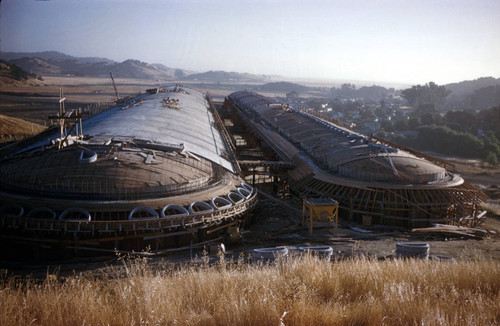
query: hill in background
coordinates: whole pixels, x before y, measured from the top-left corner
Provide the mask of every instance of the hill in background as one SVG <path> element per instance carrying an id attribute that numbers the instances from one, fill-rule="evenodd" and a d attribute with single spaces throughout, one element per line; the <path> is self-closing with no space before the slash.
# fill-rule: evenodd
<path id="1" fill-rule="evenodd" d="M 260 86 L 259 85 L 258 90 L 262 91 L 275 92 L 290 92 L 294 91 L 298 93 L 302 92 L 306 92 L 309 88 L 309 87 L 294 83 L 288 82 L 271 82 L 273 83 L 268 83 Z"/>
<path id="2" fill-rule="evenodd" d="M 498 84 L 500 84 L 500 78 L 486 77 L 482 77 L 477 79 L 458 82 L 456 83 L 452 83 L 444 85 L 447 89 L 452 91 L 452 96 L 464 96 L 469 94 L 475 90 L 478 89 Z"/>
<path id="3" fill-rule="evenodd" d="M 115 63 L 115 61 L 106 58 L 96 57 L 76 57 L 65 54 L 60 52 L 54 51 L 44 51 L 42 52 L 0 52 L 0 57 L 1 59 L 9 61 L 22 58 L 39 58 L 43 60 L 67 60 L 76 61 L 84 63 L 89 63 L 102 62 Z"/>
<path id="4" fill-rule="evenodd" d="M 175 68 L 171 68 L 161 64 L 151 64 L 131 59 L 119 63 L 106 58 L 90 57 L 75 57 L 54 51 L 47 51 L 45 52 L 23 53 L 9 52 L 0 52 L 0 59 L 6 60 L 32 73 L 42 76 L 59 76 L 64 75 L 94 77 L 107 77 L 111 71 L 116 78 L 134 78 L 143 79 L 166 80 L 204 81 L 211 82 L 248 82 L 269 80 L 268 76 L 243 73 L 219 71 L 210 71 L 202 73 L 195 73 L 191 74 L 186 70 Z"/>
<path id="5" fill-rule="evenodd" d="M 486 77 L 476 79 L 443 85 L 452 92 L 446 100 L 449 105 L 453 107 L 459 104 L 464 108 L 487 109 L 500 104 L 500 78 Z"/>
<path id="6" fill-rule="evenodd" d="M 127 60 L 120 63 L 114 61 L 106 58 L 90 57 L 75 57 L 54 51 L 45 51 L 47 52 L 24 53 L 4 52 L 0 52 L 0 59 L 8 60 L 9 62 L 37 75 L 44 76 L 59 76 L 63 75 L 76 76 L 103 77 L 109 76 L 109 72 L 113 73 L 115 77 L 120 78 L 157 79 L 172 79 L 179 74 L 179 69 L 170 68 L 159 64 L 150 64 L 136 60 Z"/>
<path id="7" fill-rule="evenodd" d="M 46 51 L 44 52 L 0 52 L 0 59 L 6 60 L 32 74 L 40 76 L 73 76 L 96 77 L 108 77 L 111 71 L 116 78 L 133 78 L 160 81 L 192 81 L 226 83 L 257 83 L 268 82 L 272 79 L 282 79 L 278 76 L 260 75 L 246 73 L 219 71 L 211 71 L 200 73 L 193 73 L 183 69 L 171 68 L 161 64 L 152 64 L 131 59 L 119 63 L 106 58 L 92 57 L 75 57 L 55 51 Z M 500 78 L 488 77 L 482 77 L 474 80 L 464 81 L 443 85 L 452 92 L 447 99 L 447 105 L 451 108 L 458 107 L 474 109 L 483 109 L 500 104 Z M 255 88 L 256 91 L 281 92 L 308 92 L 309 87 L 285 81 L 281 82 L 269 83 Z M 358 97 L 380 97 L 380 93 L 387 93 L 387 90 L 380 87 L 372 86 L 358 89 Z M 331 96 L 336 96 L 334 91 Z"/>
<path id="8" fill-rule="evenodd" d="M 207 71 L 209 72 L 191 74 L 184 79 L 194 81 L 202 81 L 225 82 L 242 82 L 263 81 L 269 79 L 269 77 L 262 75 L 257 75 L 246 73 L 229 72 L 221 71 Z"/>
<path id="9" fill-rule="evenodd" d="M 0 143 L 8 142 L 22 139 L 39 133 L 46 129 L 45 127 L 40 125 L 17 118 L 7 116 L 3 115 L 0 115 Z"/>
<path id="10" fill-rule="evenodd" d="M 0 85 L 20 86 L 38 83 L 38 79 L 41 79 L 35 74 L 29 72 L 14 64 L 1 60 L 0 61 Z"/>

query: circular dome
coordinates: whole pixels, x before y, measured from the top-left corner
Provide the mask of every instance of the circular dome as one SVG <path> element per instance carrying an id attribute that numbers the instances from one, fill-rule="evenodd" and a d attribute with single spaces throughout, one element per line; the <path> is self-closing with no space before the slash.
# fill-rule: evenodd
<path id="1" fill-rule="evenodd" d="M 427 161 L 415 157 L 389 156 L 382 156 L 370 157 L 351 161 L 341 165 L 338 169 L 338 173 L 343 176 L 368 181 L 391 182 L 398 183 L 427 183 L 444 181 L 446 178 L 446 170 Z"/>
<path id="2" fill-rule="evenodd" d="M 82 150 L 79 146 L 71 146 L 59 151 L 53 150 L 25 156 L 10 160 L 3 161 L 0 166 L 0 181 L 5 189 L 17 193 L 41 195 L 45 197 L 62 198 L 95 199 L 115 200 L 137 198 L 148 198 L 154 196 L 178 195 L 203 188 L 214 182 L 214 169 L 211 162 L 201 159 L 196 160 L 176 153 L 169 153 L 140 148 L 122 148 L 118 146 L 93 146 L 85 152 L 94 152 L 92 161 L 81 162 Z"/>

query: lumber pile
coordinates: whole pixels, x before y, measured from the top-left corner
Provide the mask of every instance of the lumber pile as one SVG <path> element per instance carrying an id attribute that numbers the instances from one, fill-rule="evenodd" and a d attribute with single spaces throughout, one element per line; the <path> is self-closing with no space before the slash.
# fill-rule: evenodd
<path id="1" fill-rule="evenodd" d="M 488 235 L 488 231 L 481 229 L 461 226 L 440 224 L 434 224 L 433 227 L 419 228 L 412 229 L 412 232 L 417 233 L 422 233 L 426 234 L 430 233 L 437 234 L 448 235 L 463 236 L 471 238 L 478 238 L 482 239 Z"/>

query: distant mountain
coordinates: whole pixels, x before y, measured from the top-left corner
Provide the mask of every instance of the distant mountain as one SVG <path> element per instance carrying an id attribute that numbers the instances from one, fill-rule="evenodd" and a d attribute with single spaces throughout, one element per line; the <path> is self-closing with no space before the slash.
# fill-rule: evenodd
<path id="1" fill-rule="evenodd" d="M 443 85 L 452 92 L 446 100 L 448 105 L 450 108 L 471 109 L 477 110 L 488 109 L 494 106 L 500 105 L 500 78 L 487 77 L 478 78 L 478 79 Z"/>
<path id="2" fill-rule="evenodd" d="M 43 59 L 36 57 L 21 57 L 21 58 L 9 60 L 9 62 L 18 66 L 29 72 L 39 75 L 55 75 L 62 74 L 62 68 L 58 65 L 53 64 Z"/>
<path id="3" fill-rule="evenodd" d="M 45 51 L 43 52 L 0 52 L 0 59 L 8 61 L 27 57 L 30 58 L 39 58 L 45 60 L 73 60 L 84 63 L 89 63 L 102 62 L 115 63 L 115 61 L 106 58 L 94 57 L 74 57 L 60 52 L 54 51 Z"/>
<path id="4" fill-rule="evenodd" d="M 473 80 L 462 81 L 457 83 L 452 83 L 444 85 L 447 89 L 452 91 L 450 97 L 455 96 L 463 96 L 471 94 L 476 90 L 486 87 L 490 86 L 494 86 L 500 83 L 500 78 L 488 77 L 482 77 L 477 79 Z"/>
<path id="5" fill-rule="evenodd" d="M 229 82 L 258 81 L 262 81 L 268 79 L 268 77 L 264 75 L 257 75 L 246 73 L 231 72 L 221 71 L 207 71 L 209 72 L 191 74 L 184 78 L 185 80 L 196 81 L 201 81 L 224 82 Z"/>
<path id="6" fill-rule="evenodd" d="M 0 115 L 0 143 L 8 142 L 21 139 L 37 134 L 42 131 L 46 129 L 45 127 L 40 125 L 36 124 L 17 118 L 7 116 L 3 115 Z"/>
<path id="7" fill-rule="evenodd" d="M 55 51 L 46 51 L 44 52 L 0 52 L 0 59 L 8 61 L 30 72 L 40 76 L 61 75 L 102 77 L 108 76 L 111 71 L 116 78 L 131 78 L 165 80 L 223 82 L 262 82 L 270 79 L 270 77 L 265 75 L 256 75 L 247 73 L 243 73 L 219 71 L 210 71 L 202 73 L 194 73 L 182 69 L 170 68 L 162 64 L 151 64 L 131 59 L 119 63 L 106 58 L 90 57 L 75 57 Z"/>
<path id="8" fill-rule="evenodd" d="M 0 61 L 0 85 L 11 85 L 20 86 L 32 84 L 36 84 L 38 76 L 25 70 L 14 64 L 1 60 Z"/>
<path id="9" fill-rule="evenodd" d="M 0 57 L 30 72 L 40 76 L 63 75 L 104 77 L 109 75 L 111 71 L 116 78 L 131 78 L 163 80 L 168 80 L 185 75 L 184 70 L 169 68 L 160 64 L 150 64 L 136 60 L 131 59 L 120 63 L 104 58 L 87 57 L 83 58 L 74 57 L 54 51 L 46 51 L 48 52 L 24 53 L 0 52 Z"/>
<path id="10" fill-rule="evenodd" d="M 129 59 L 121 63 L 119 63 L 110 68 L 114 75 L 118 77 L 125 78 L 131 78 L 148 79 L 152 78 L 157 79 L 173 79 L 175 73 L 175 69 L 169 68 L 162 65 L 154 64 L 150 64 L 137 60 L 133 60 Z"/>
<path id="11" fill-rule="evenodd" d="M 310 89 L 306 86 L 304 86 L 299 84 L 288 82 L 271 82 L 273 83 L 268 83 L 260 86 L 259 85 L 258 90 L 262 91 L 279 92 L 290 92 L 294 91 L 298 93 L 306 91 Z"/>

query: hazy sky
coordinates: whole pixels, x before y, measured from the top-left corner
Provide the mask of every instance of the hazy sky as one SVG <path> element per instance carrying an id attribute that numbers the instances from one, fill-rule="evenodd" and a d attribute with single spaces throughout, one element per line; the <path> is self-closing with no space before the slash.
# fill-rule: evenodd
<path id="1" fill-rule="evenodd" d="M 276 74 L 291 77 L 348 80 L 422 83 L 433 81 L 440 84 L 487 76 L 500 77 L 500 0 L 412 0 L 408 1 L 358 0 L 321 1 L 309 0 L 255 0 L 198 0 L 165 1 L 155 0 L 0 0 L 0 51 L 32 52 L 54 50 L 75 56 L 98 56 L 120 61 L 132 58 L 151 63 L 161 63 L 167 66 L 198 71 L 220 70 L 266 74 Z"/>

